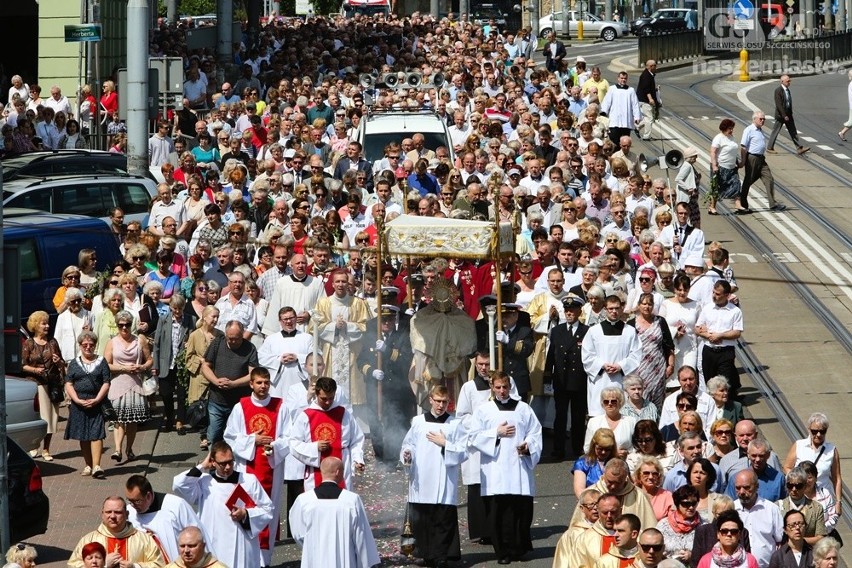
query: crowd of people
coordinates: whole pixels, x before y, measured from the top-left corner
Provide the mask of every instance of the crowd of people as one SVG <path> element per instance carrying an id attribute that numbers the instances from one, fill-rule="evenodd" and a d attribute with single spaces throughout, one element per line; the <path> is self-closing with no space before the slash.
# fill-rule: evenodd
<path id="1" fill-rule="evenodd" d="M 113 432 L 112 462 L 131 462 L 138 427 L 150 421 L 154 393 L 163 400 L 161 432 L 182 436 L 197 430 L 204 460 L 175 478 L 171 494 L 155 492 L 144 476 L 129 477 L 125 494 L 106 497 L 100 528 L 82 538 L 68 566 L 268 566 L 282 527 L 303 549 L 303 566 L 375 565 L 379 559 L 354 474 L 365 471 L 364 434 L 354 412 L 363 409 L 376 459 L 401 463 L 410 472 L 409 510 L 415 555 L 433 567 L 459 560 L 458 475 L 466 489 L 469 538 L 492 547 L 500 565 L 530 553 L 536 466 L 545 454 L 542 430 L 552 431 L 551 461 L 572 460 L 572 486 L 579 503 L 556 550 L 553 567 L 664 566 L 736 567 L 836 566 L 841 487 L 840 454 L 826 438 L 828 417 L 815 413 L 808 421 L 811 436 L 796 443 L 782 461 L 743 413 L 734 348 L 745 327 L 728 251 L 702 232 L 696 148 L 687 148 L 673 187 L 644 173 L 631 138 L 651 138 L 660 108 L 654 61 L 648 61 L 634 88 L 626 71 L 612 77 L 548 38 L 543 65 L 532 58 L 530 34 L 414 15 L 408 18 L 272 20 L 253 47 L 238 46 L 239 80 L 218 84 L 211 54 L 186 51 L 181 29 L 162 24 L 153 34 L 151 53 L 186 58 L 184 108 L 159 124 L 149 143 L 150 164 L 163 176 L 145 226 L 113 208 L 110 226 L 124 260 L 103 269 L 93 248 L 80 251 L 78 265 L 65 267 L 53 304 L 58 316 L 52 335 L 47 311 L 29 314 L 23 371 L 36 382 L 48 433 L 39 456 L 48 461 L 63 402 L 70 406 L 64 437 L 81 442 L 82 476 L 107 477 L 101 458 L 108 428 Z M 380 256 L 381 224 L 405 215 L 458 220 L 481 219 L 511 224 L 516 250 L 501 260 Z M 403 134 L 370 163 L 353 134 L 372 104 L 388 108 L 429 107 L 449 126 L 449 144 L 429 149 L 421 133 Z M 730 151 L 733 122 L 725 119 L 713 144 L 712 172 L 723 185 L 714 198 L 738 196 L 740 160 Z M 410 71 L 446 73 L 447 85 L 414 89 L 364 88 L 358 74 Z M 9 99 L 15 109 L 31 97 L 38 125 L 72 116 L 70 107 L 57 112 L 18 77 Z M 25 119 L 9 112 L 2 127 L 7 150 L 28 151 L 35 141 Z M 499 303 L 501 327 L 489 327 L 489 312 Z M 114 87 L 105 85 L 106 104 L 115 103 Z"/>

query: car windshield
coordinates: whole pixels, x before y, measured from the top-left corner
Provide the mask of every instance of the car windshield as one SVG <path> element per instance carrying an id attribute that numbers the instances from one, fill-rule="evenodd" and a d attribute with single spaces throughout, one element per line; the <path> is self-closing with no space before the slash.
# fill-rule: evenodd
<path id="1" fill-rule="evenodd" d="M 402 139 L 410 135 L 402 133 L 390 132 L 388 133 L 370 133 L 365 136 L 364 153 L 367 160 L 372 161 L 381 159 L 384 155 L 384 149 L 387 144 L 391 142 L 401 143 Z M 435 132 L 423 132 L 425 140 L 423 145 L 429 149 L 434 150 L 438 147 L 446 144 L 446 139 L 441 133 Z"/>

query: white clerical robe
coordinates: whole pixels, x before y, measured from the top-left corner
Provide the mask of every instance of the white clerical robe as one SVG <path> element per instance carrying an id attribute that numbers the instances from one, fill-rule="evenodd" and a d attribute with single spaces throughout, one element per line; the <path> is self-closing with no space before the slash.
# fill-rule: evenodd
<path id="1" fill-rule="evenodd" d="M 286 395 L 290 386 L 301 381 L 309 370 L 304 369 L 305 359 L 313 350 L 313 337 L 309 334 L 296 330 L 295 335 L 286 338 L 280 331 L 266 338 L 258 351 L 258 362 L 269 371 L 272 383 L 269 395 L 286 400 Z M 281 356 L 286 353 L 292 353 L 298 356 L 297 361 L 285 364 L 281 363 Z"/>
<path id="2" fill-rule="evenodd" d="M 463 421 L 465 430 L 465 437 L 470 437 L 473 420 L 473 413 L 480 406 L 488 402 L 491 395 L 491 390 L 487 379 L 475 378 L 462 385 L 456 407 L 456 418 Z M 466 456 L 461 466 L 463 485 L 476 485 L 480 483 L 480 452 L 468 443 Z M 510 397 L 515 399 L 519 398 L 514 380 L 510 378 Z"/>
<path id="3" fill-rule="evenodd" d="M 155 494 L 154 502 L 148 512 L 138 513 L 134 507 L 128 507 L 128 521 L 133 525 L 146 531 L 154 536 L 166 558 L 166 562 L 172 562 L 180 557 L 177 539 L 180 532 L 190 526 L 199 527 L 204 536 L 205 542 L 210 542 L 209 537 L 192 507 L 182 498 L 172 494 Z M 160 507 L 152 511 L 155 506 Z"/>
<path id="4" fill-rule="evenodd" d="M 534 468 L 540 460 L 542 448 L 542 428 L 534 413 L 526 403 L 509 398 L 510 405 L 515 404 L 514 410 L 501 410 L 498 401 L 491 401 L 477 408 L 473 416 L 472 432 L 468 444 L 479 450 L 481 457 L 481 472 L 480 479 L 482 496 L 511 495 L 535 496 Z M 505 422 L 515 426 L 515 436 L 498 438 L 497 428 Z M 530 455 L 519 455 L 517 447 L 526 441 Z"/>
<path id="5" fill-rule="evenodd" d="M 582 344 L 581 354 L 583 365 L 588 377 L 587 392 L 588 414 L 592 416 L 599 416 L 604 414 L 600 399 L 600 395 L 604 388 L 615 385 L 622 387 L 625 376 L 637 370 L 642 360 L 642 349 L 640 341 L 634 327 L 618 322 L 616 323 L 624 326 L 619 335 L 606 335 L 605 327 L 611 325 L 607 320 L 588 329 Z M 621 366 L 621 372 L 610 375 L 603 368 L 604 364 L 616 363 Z"/>
<path id="6" fill-rule="evenodd" d="M 308 490 L 297 498 L 290 512 L 289 523 L 294 540 L 302 549 L 301 568 L 368 568 L 381 563 L 364 506 L 359 496 L 355 493 L 344 489 L 336 499 L 320 499 L 313 490 Z"/>
<path id="7" fill-rule="evenodd" d="M 281 331 L 280 323 L 277 312 L 284 306 L 289 306 L 295 309 L 297 314 L 312 311 L 320 298 L 326 297 L 326 293 L 322 282 L 310 275 L 300 282 L 290 274 L 279 279 L 275 286 L 272 298 L 268 298 L 269 306 L 262 328 L 263 334 L 268 337 Z M 298 324 L 296 328 L 302 331 L 307 331 L 307 324 Z"/>
<path id="8" fill-rule="evenodd" d="M 464 459 L 467 439 L 463 422 L 451 415 L 444 423 L 425 420 L 432 414 L 428 413 L 414 417 L 412 424 L 402 443 L 399 460 L 405 463 L 404 454 L 407 450 L 411 455 L 408 502 L 413 503 L 457 506 L 458 473 L 459 465 Z M 427 433 L 443 431 L 447 443 L 442 447 L 427 440 Z"/>
<path id="9" fill-rule="evenodd" d="M 284 461 L 289 452 L 289 446 L 285 436 L 290 422 L 288 409 L 282 401 L 278 408 L 274 439 L 271 445 L 273 454 L 265 456 L 269 466 L 273 469 L 273 479 L 270 491 L 264 487 L 274 506 L 272 510 L 272 518 L 269 524 L 270 535 L 269 548 L 260 550 L 265 567 L 272 564 L 272 551 L 276 537 L 279 531 L 279 524 L 281 493 L 283 487 Z M 231 445 L 235 460 L 235 470 L 242 472 L 247 472 L 248 462 L 256 458 L 255 432 L 249 432 L 246 426 L 246 419 L 241 402 L 234 406 L 227 422 L 223 438 Z M 255 407 L 267 407 L 273 398 L 270 396 L 263 400 L 258 400 L 253 394 L 248 398 Z"/>
<path id="10" fill-rule="evenodd" d="M 290 387 L 284 399 L 289 412 L 291 428 L 293 422 L 309 404 L 307 397 L 307 377 Z M 284 479 L 289 481 L 294 480 L 304 480 L 305 476 L 305 464 L 297 459 L 292 453 L 288 452 L 285 460 L 284 471 Z M 334 406 L 344 406 L 351 415 L 353 410 L 350 402 L 339 388 L 335 393 Z"/>
<path id="11" fill-rule="evenodd" d="M 305 476 L 305 492 L 310 491 L 316 487 L 314 471 L 320 467 L 321 456 L 317 442 L 312 439 L 309 417 L 303 409 L 292 421 L 288 435 L 290 447 L 290 454 L 309 468 Z M 342 460 L 344 468 L 344 483 L 347 488 L 352 489 L 354 463 L 365 463 L 363 449 L 364 435 L 350 411 L 346 408 L 341 421 L 341 430 Z M 307 407 L 316 410 L 322 410 L 317 403 L 313 402 Z M 329 411 L 342 405 L 335 399 Z"/>
<path id="12" fill-rule="evenodd" d="M 256 568 L 262 565 L 258 535 L 272 520 L 273 503 L 254 475 L 235 471 L 232 477 L 233 482 L 219 479 L 203 471 L 200 476 L 190 475 L 194 468 L 175 476 L 173 483 L 173 491 L 184 498 L 199 510 L 199 518 L 209 534 L 208 548 L 218 560 L 233 568 Z M 242 487 L 256 505 L 247 509 L 249 526 L 248 530 L 230 518 L 230 508 L 226 504 L 237 487 Z"/>

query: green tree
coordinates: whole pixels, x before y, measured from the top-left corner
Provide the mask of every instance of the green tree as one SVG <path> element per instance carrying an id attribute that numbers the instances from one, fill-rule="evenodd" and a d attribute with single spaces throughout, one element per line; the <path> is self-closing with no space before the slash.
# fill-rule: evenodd
<path id="1" fill-rule="evenodd" d="M 178 15 L 202 15 L 212 13 L 216 13 L 216 0 L 178 0 Z M 158 0 L 158 14 L 161 16 L 166 16 L 167 12 L 165 0 Z"/>

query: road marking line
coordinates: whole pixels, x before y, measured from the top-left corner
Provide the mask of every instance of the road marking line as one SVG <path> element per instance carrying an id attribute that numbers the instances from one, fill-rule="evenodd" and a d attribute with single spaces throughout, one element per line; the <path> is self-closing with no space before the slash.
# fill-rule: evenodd
<path id="1" fill-rule="evenodd" d="M 818 148 L 825 151 L 833 151 L 834 149 L 833 147 L 825 145 L 817 145 L 817 149 Z"/>
<path id="2" fill-rule="evenodd" d="M 817 140 L 817 139 L 810 137 L 805 136 L 801 136 L 800 138 L 805 141 L 812 143 L 816 142 Z"/>
<path id="3" fill-rule="evenodd" d="M 834 154 L 835 157 L 839 159 L 843 159 L 846 160 L 850 159 L 849 156 L 848 156 L 844 154 Z"/>
<path id="4" fill-rule="evenodd" d="M 760 216 L 766 221 L 780 229 L 789 242 L 801 251 L 804 257 L 809 261 L 832 282 L 836 284 L 845 295 L 852 300 L 852 275 L 838 259 L 830 255 L 828 251 L 816 241 L 798 225 L 794 223 L 788 215 L 775 213 L 770 211 L 759 211 L 755 213 Z M 758 192 L 753 185 L 751 191 L 762 208 L 768 209 L 768 202 L 763 196 L 763 192 Z M 699 160 L 703 167 L 709 168 L 709 159 L 704 151 L 699 150 Z M 680 137 L 680 133 L 667 126 L 670 136 Z M 843 276 L 846 280 L 841 279 L 838 275 Z M 819 257 L 823 258 L 825 262 L 820 261 Z M 811 248 L 806 246 L 806 242 Z"/>
<path id="5" fill-rule="evenodd" d="M 750 101 L 747 96 L 749 91 L 757 87 L 770 83 L 774 83 L 776 79 L 768 79 L 768 80 L 756 82 L 744 88 L 740 89 L 737 93 L 737 98 L 745 107 L 753 112 L 761 109 Z M 768 120 L 771 117 L 767 117 Z"/>

